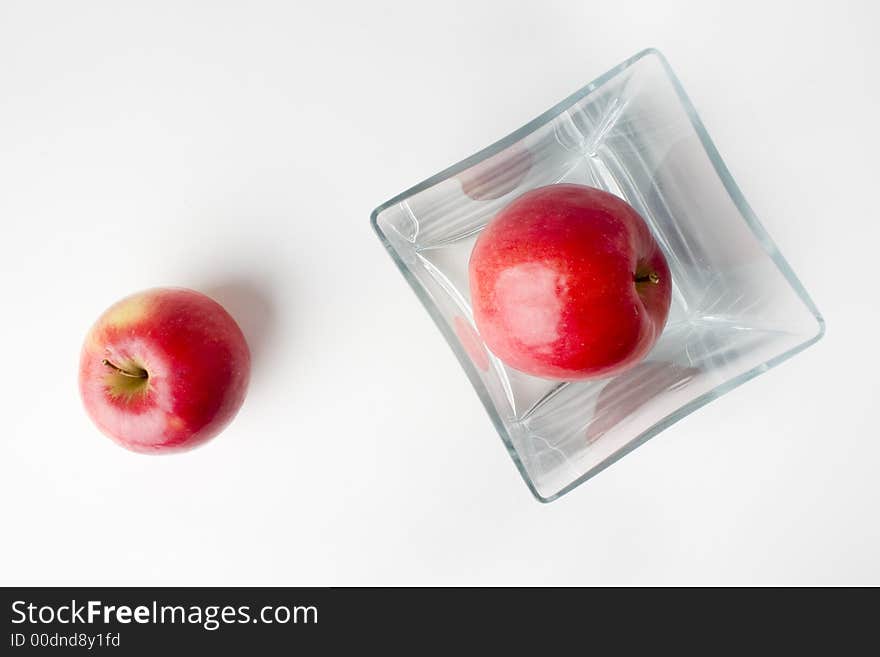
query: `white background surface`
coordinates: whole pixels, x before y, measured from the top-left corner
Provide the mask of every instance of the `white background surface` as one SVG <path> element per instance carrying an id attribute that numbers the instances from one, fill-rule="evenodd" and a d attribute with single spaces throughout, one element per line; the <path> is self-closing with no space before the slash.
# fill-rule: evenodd
<path id="1" fill-rule="evenodd" d="M 0 379 L 0 584 L 326 585 L 331 584 L 880 584 L 880 430 L 877 425 L 880 262 L 878 258 L 878 12 L 873 3 L 667 2 L 409 2 L 391 3 L 3 2 L 0 7 L 0 276 L 2 368 Z M 744 193 L 825 316 L 829 332 L 818 345 L 683 420 L 562 500 L 546 506 L 532 500 L 454 357 L 369 228 L 368 214 L 378 203 L 508 133 L 646 45 L 660 47 L 680 76 Z M 75 386 L 79 345 L 92 320 L 111 302 L 142 287 L 188 285 L 213 294 L 241 321 L 256 357 L 250 396 L 235 423 L 213 443 L 186 455 L 154 459 L 125 452 L 97 433 L 82 410 Z"/>

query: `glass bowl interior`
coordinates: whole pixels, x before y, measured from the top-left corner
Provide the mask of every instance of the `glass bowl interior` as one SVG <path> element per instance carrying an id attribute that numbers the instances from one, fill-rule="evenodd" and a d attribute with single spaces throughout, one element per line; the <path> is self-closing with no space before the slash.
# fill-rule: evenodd
<path id="1" fill-rule="evenodd" d="M 458 357 L 531 491 L 541 502 L 556 499 L 688 413 L 820 339 L 825 327 L 819 312 L 742 197 L 669 65 L 658 51 L 648 49 L 627 60 L 508 137 L 379 206 L 371 216 L 375 230 Z M 499 209 L 530 188 L 561 182 L 587 184 L 617 194 L 636 208 L 647 221 L 668 258 L 673 280 L 673 304 L 662 337 L 643 363 L 617 377 L 585 382 L 556 382 L 533 377 L 507 367 L 485 347 L 473 323 L 467 273 L 469 256 L 478 234 Z"/>

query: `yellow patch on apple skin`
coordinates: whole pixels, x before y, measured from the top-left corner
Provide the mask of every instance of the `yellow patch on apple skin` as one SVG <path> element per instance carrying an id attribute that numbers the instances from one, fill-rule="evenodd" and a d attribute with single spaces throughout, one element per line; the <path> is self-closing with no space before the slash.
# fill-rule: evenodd
<path id="1" fill-rule="evenodd" d="M 167 425 L 171 428 L 175 430 L 181 430 L 186 426 L 184 421 L 177 415 L 174 415 L 167 418 Z"/>
<path id="2" fill-rule="evenodd" d="M 124 328 L 138 322 L 148 315 L 150 303 L 146 295 L 135 295 L 119 302 L 110 307 L 105 313 L 101 319 L 101 323 L 107 326 L 111 326 L 117 328 Z"/>
<path id="3" fill-rule="evenodd" d="M 98 338 L 98 332 L 94 326 L 89 331 L 87 335 L 84 347 L 86 351 L 93 354 L 101 351 L 102 346 Z"/>
<path id="4" fill-rule="evenodd" d="M 141 293 L 124 299 L 113 305 L 105 311 L 91 328 L 86 338 L 85 347 L 90 353 L 101 353 L 104 345 L 103 336 L 104 331 L 108 329 L 120 329 L 134 324 L 147 317 L 151 309 L 151 301 L 148 295 Z"/>

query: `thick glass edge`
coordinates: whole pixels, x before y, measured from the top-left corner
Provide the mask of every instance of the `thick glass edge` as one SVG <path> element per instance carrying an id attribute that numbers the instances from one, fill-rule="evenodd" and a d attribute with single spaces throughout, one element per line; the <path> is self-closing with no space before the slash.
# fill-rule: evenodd
<path id="1" fill-rule="evenodd" d="M 658 434 L 705 405 L 787 360 L 817 342 L 826 334 L 826 322 L 809 294 L 748 203 L 721 156 L 679 79 L 663 54 L 654 47 L 640 51 L 639 55 L 653 55 L 660 61 L 692 123 L 705 150 L 722 183 L 745 221 L 763 248 L 792 288 L 816 320 L 816 332 L 802 343 L 717 386 L 711 390 L 692 400 L 658 422 L 580 477 L 569 484 L 553 495 L 539 500 L 546 503 L 558 499 L 610 466 Z"/>
<path id="2" fill-rule="evenodd" d="M 491 398 L 469 356 L 459 348 L 459 341 L 447 324 L 445 320 L 420 283 L 408 269 L 374 222 L 374 227 L 382 243 L 391 256 L 395 264 L 437 327 L 452 350 L 476 392 L 520 475 L 534 497 L 540 501 L 546 501 L 536 489 L 522 462 L 503 421 L 496 411 Z"/>
<path id="3" fill-rule="evenodd" d="M 536 500 L 543 503 L 549 502 L 559 496 L 545 497 L 538 492 L 515 448 L 503 421 L 496 411 L 489 395 L 468 355 L 459 348 L 458 341 L 422 286 L 405 265 L 378 225 L 378 217 L 386 209 L 425 189 L 445 180 L 473 165 L 501 151 L 555 118 L 577 101 L 645 56 L 653 53 L 654 49 L 645 49 L 616 66 L 555 105 L 528 123 L 487 147 L 415 185 L 376 207 L 370 215 L 371 226 L 393 261 L 448 343 L 478 395 L 505 447 L 512 459 L 521 477 Z"/>
<path id="4" fill-rule="evenodd" d="M 643 50 L 642 54 L 652 54 L 660 61 L 692 123 L 705 150 L 722 183 L 744 219 L 764 249 L 792 288 L 804 303 L 817 322 L 819 332 L 814 341 L 821 338 L 825 331 L 825 321 L 811 297 L 784 257 L 771 237 L 750 206 L 726 165 L 680 81 L 663 54 L 654 48 Z"/>
<path id="5" fill-rule="evenodd" d="M 824 320 L 818 318 L 819 329 L 815 335 L 798 345 L 717 386 L 692 400 L 656 423 L 580 477 L 569 484 L 553 495 L 538 500 L 545 503 L 552 502 L 566 494 L 612 465 L 628 454 L 671 426 L 712 401 L 721 397 L 732 390 L 766 372 L 817 342 L 824 335 L 825 325 Z"/>
<path id="6" fill-rule="evenodd" d="M 647 48 L 630 57 L 558 103 L 521 127 L 487 147 L 456 163 L 402 192 L 375 208 L 371 214 L 371 225 L 381 235 L 377 222 L 378 215 L 386 209 L 425 189 L 450 178 L 473 165 L 498 153 L 552 120 L 595 89 L 644 57 L 653 54 L 663 57 L 656 49 Z"/>
<path id="7" fill-rule="evenodd" d="M 664 430 L 703 406 L 790 358 L 823 338 L 826 328 L 824 318 L 802 284 L 778 249 L 746 200 L 725 164 L 679 79 L 662 53 L 657 48 L 646 48 L 611 69 L 520 128 L 487 147 L 415 185 L 378 206 L 371 212 L 370 221 L 374 231 L 398 268 L 443 335 L 467 375 L 526 485 L 536 500 L 542 503 L 552 502 L 570 492 Z M 647 56 L 654 56 L 660 61 L 692 123 L 711 162 L 729 195 L 765 251 L 816 320 L 817 332 L 802 343 L 697 397 L 662 419 L 580 477 L 549 497 L 540 494 L 525 469 L 502 420 L 495 410 L 488 393 L 470 359 L 458 346 L 458 341 L 417 279 L 411 274 L 378 225 L 378 217 L 386 209 L 425 189 L 456 175 L 465 169 L 501 151 L 550 121 L 605 82 Z"/>

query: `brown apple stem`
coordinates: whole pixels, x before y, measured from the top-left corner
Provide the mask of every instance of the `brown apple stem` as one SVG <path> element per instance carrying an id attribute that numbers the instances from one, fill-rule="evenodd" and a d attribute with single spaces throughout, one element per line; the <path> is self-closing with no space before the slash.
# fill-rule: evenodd
<path id="1" fill-rule="evenodd" d="M 660 278 L 658 274 L 654 272 L 651 272 L 646 275 L 636 276 L 634 280 L 637 283 L 644 283 L 659 284 Z"/>
<path id="2" fill-rule="evenodd" d="M 144 379 L 148 378 L 148 374 L 146 370 L 140 369 L 136 372 L 130 372 L 119 367 L 111 362 L 107 359 L 103 359 L 101 363 L 105 366 L 115 370 L 120 374 L 127 377 Z"/>

